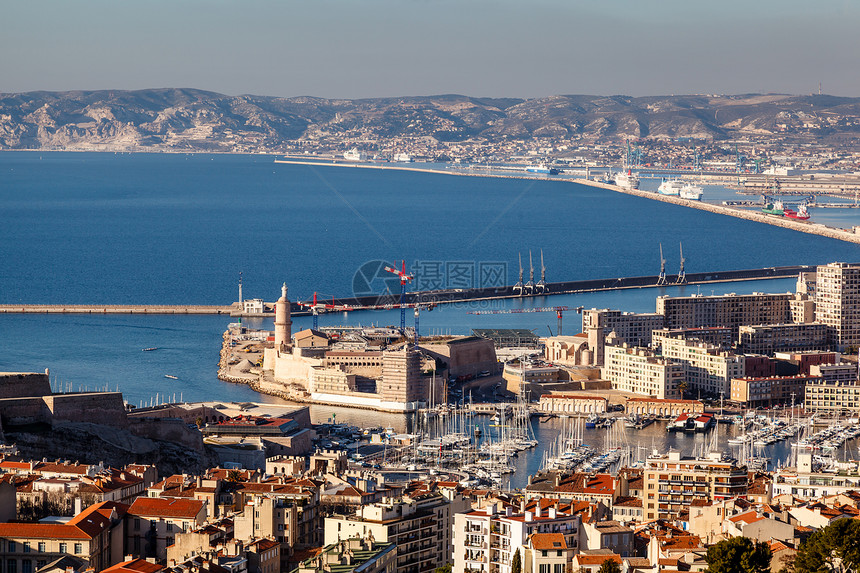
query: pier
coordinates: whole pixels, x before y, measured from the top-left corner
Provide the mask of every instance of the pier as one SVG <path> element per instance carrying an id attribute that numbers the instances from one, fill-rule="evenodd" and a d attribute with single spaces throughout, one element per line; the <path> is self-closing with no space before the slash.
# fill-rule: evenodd
<path id="1" fill-rule="evenodd" d="M 723 205 L 718 205 L 663 195 L 655 192 L 624 188 L 614 185 L 583 179 L 577 179 L 576 183 L 605 189 L 649 199 L 734 217 L 747 220 L 781 227 L 809 234 L 813 234 L 853 243 L 860 244 L 860 235 L 851 230 L 831 227 L 822 224 L 803 221 L 763 213 L 755 211 L 747 211 Z"/>
<path id="2" fill-rule="evenodd" d="M 404 305 L 429 304 L 449 304 L 495 300 L 535 298 L 561 294 L 571 294 L 639 288 L 649 288 L 658 286 L 659 275 L 607 278 L 557 282 L 548 282 L 543 292 L 521 293 L 512 286 L 406 292 L 404 298 Z M 207 314 L 249 317 L 274 317 L 274 312 L 248 314 L 242 312 L 239 303 L 228 305 L 96 305 L 0 304 L 0 314 L 133 314 L 154 315 Z M 816 266 L 799 265 L 756 269 L 719 271 L 698 273 L 686 273 L 684 285 L 694 285 L 727 282 L 784 278 L 794 278 L 801 272 L 815 272 Z M 400 309 L 400 294 L 389 293 L 377 295 L 337 298 L 327 301 L 336 306 L 373 307 L 373 310 Z M 312 313 L 294 301 L 291 306 L 291 316 L 308 316 Z M 670 276 L 668 286 L 675 284 L 675 278 Z M 264 303 L 265 308 L 274 308 L 274 303 Z M 357 308 L 351 311 L 368 310 Z"/>
<path id="3" fill-rule="evenodd" d="M 179 314 L 192 315 L 214 314 L 219 315 L 236 315 L 239 311 L 238 306 L 208 305 L 61 305 L 35 304 L 0 304 L 0 314 L 126 314 L 175 315 Z"/>

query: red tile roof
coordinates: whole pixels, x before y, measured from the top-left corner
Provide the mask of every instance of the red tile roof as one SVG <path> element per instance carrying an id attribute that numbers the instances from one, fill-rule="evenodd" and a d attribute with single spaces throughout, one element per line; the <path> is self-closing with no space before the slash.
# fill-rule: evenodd
<path id="1" fill-rule="evenodd" d="M 535 533 L 529 537 L 533 549 L 538 550 L 563 550 L 568 548 L 564 538 L 564 535 L 560 533 Z"/>
<path id="2" fill-rule="evenodd" d="M 158 498 L 138 497 L 131 505 L 128 512 L 129 514 L 147 517 L 155 517 L 178 518 L 192 519 L 196 517 L 206 503 L 200 500 L 172 498 Z"/>
<path id="3" fill-rule="evenodd" d="M 143 559 L 135 559 L 130 561 L 122 562 L 103 570 L 102 573 L 156 573 L 165 569 L 165 567 L 161 565 L 151 563 Z"/>

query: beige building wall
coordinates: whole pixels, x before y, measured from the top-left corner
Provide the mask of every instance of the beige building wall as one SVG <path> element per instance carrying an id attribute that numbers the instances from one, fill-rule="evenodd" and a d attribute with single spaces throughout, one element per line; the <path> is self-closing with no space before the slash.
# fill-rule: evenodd
<path id="1" fill-rule="evenodd" d="M 643 348 L 632 348 L 625 346 L 606 347 L 606 362 L 602 372 L 602 377 L 610 381 L 614 389 L 657 398 L 680 398 L 678 385 L 683 378 L 684 368 L 682 364 L 668 359 L 656 356 L 653 352 Z"/>

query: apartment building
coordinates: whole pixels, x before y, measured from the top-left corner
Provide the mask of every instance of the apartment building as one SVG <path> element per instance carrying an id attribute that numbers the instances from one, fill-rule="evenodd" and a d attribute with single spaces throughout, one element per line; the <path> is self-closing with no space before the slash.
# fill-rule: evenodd
<path id="1" fill-rule="evenodd" d="M 662 314 L 652 313 L 635 313 L 606 309 L 592 309 L 582 311 L 582 329 L 588 340 L 588 346 L 593 365 L 603 365 L 605 357 L 604 352 L 606 344 L 606 337 L 612 334 L 617 341 L 633 346 L 648 347 L 651 342 L 651 331 L 664 327 L 664 318 Z"/>
<path id="2" fill-rule="evenodd" d="M 730 390 L 730 382 L 732 378 L 742 378 L 745 373 L 745 361 L 743 357 L 732 353 L 724 351 L 720 348 L 703 342 L 655 335 L 654 340 L 654 346 L 659 345 L 662 356 L 666 359 L 683 364 L 683 378 L 688 384 L 688 392 L 694 395 L 701 394 L 718 396 L 722 393 L 728 394 Z"/>
<path id="3" fill-rule="evenodd" d="M 0 555 L 5 573 L 33 573 L 53 561 L 67 555 L 80 559 L 97 572 L 123 560 L 123 518 L 128 505 L 112 502 L 102 502 L 86 509 L 66 523 L 0 523 Z"/>
<path id="4" fill-rule="evenodd" d="M 511 565 L 514 553 L 525 546 L 529 537 L 536 533 L 558 533 L 563 536 L 567 548 L 579 549 L 580 516 L 554 506 L 546 508 L 538 499 L 531 510 L 515 511 L 509 505 L 499 514 L 496 503 L 490 504 L 484 508 L 456 514 L 454 518 L 453 547 L 453 573 L 511 573 Z"/>
<path id="5" fill-rule="evenodd" d="M 776 405 L 787 405 L 803 402 L 807 384 L 821 382 L 822 378 L 799 375 L 792 376 L 753 377 L 737 378 L 731 379 L 731 390 L 729 395 L 731 400 L 746 408 L 772 407 Z"/>
<path id="6" fill-rule="evenodd" d="M 623 346 L 606 346 L 606 358 L 601 377 L 611 382 L 612 388 L 660 399 L 673 398 L 680 398 L 678 385 L 684 378 L 684 364 L 674 360 L 656 355 L 653 351 L 644 348 Z"/>
<path id="7" fill-rule="evenodd" d="M 792 319 L 790 301 L 796 296 L 792 293 L 776 294 L 755 293 L 747 295 L 728 294 L 707 296 L 695 294 L 687 297 L 679 297 L 661 296 L 656 299 L 656 312 L 664 317 L 666 329 L 680 329 L 718 326 L 729 327 L 735 335 L 741 325 L 745 325 L 790 323 Z"/>
<path id="8" fill-rule="evenodd" d="M 645 520 L 651 520 L 666 517 L 667 514 L 676 514 L 685 509 L 695 501 L 710 501 L 729 498 L 745 494 L 748 486 L 748 475 L 746 466 L 739 466 L 736 460 L 722 459 L 720 454 L 712 454 L 705 458 L 681 456 L 680 452 L 671 452 L 664 454 L 647 457 L 644 469 L 643 478 L 644 486 L 643 497 Z"/>
<path id="9" fill-rule="evenodd" d="M 831 263 L 817 267 L 815 291 L 815 309 L 816 321 L 825 324 L 828 330 L 828 340 L 832 348 L 839 350 L 854 346 L 860 345 L 860 265 L 844 263 Z"/>
<path id="10" fill-rule="evenodd" d="M 777 352 L 797 352 L 819 350 L 826 350 L 828 342 L 827 334 L 828 328 L 824 323 L 785 324 L 747 325 L 740 326 L 738 330 L 737 347 L 737 353 L 762 354 L 772 356 Z"/>
<path id="11" fill-rule="evenodd" d="M 808 411 L 828 412 L 860 412 L 860 384 L 857 380 L 845 381 L 840 381 L 820 379 L 806 384 L 804 406 Z"/>
<path id="12" fill-rule="evenodd" d="M 453 502 L 438 492 L 422 492 L 417 495 L 396 499 L 385 499 L 381 502 L 360 507 L 355 515 L 333 515 L 325 519 L 325 544 L 331 544 L 341 540 L 370 533 L 376 541 L 393 543 L 397 546 L 396 573 L 421 573 L 434 570 L 440 563 L 451 562 L 451 536 L 454 513 L 469 510 L 469 503 L 459 495 Z"/>
<path id="13" fill-rule="evenodd" d="M 139 497 L 130 506 L 126 515 L 126 541 L 129 552 L 136 556 L 145 557 L 154 557 L 163 561 L 167 556 L 167 546 L 173 545 L 177 534 L 192 531 L 207 520 L 207 507 L 205 502 L 192 499 L 160 498 Z"/>

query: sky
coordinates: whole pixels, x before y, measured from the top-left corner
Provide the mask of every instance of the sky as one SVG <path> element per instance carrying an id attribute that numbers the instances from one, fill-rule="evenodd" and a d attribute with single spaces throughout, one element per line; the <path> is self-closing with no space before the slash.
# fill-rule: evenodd
<path id="1" fill-rule="evenodd" d="M 856 0 L 718 0 L 144 0 L 8 0 L 0 16 L 0 92 L 190 87 L 230 94 L 356 98 L 456 93 L 478 97 L 540 97 L 561 94 L 630 95 L 634 96 L 709 93 L 733 94 L 770 92 L 800 94 L 818 92 L 819 81 L 825 94 L 860 96 L 860 36 L 855 29 L 860 19 L 860 3 Z"/>

